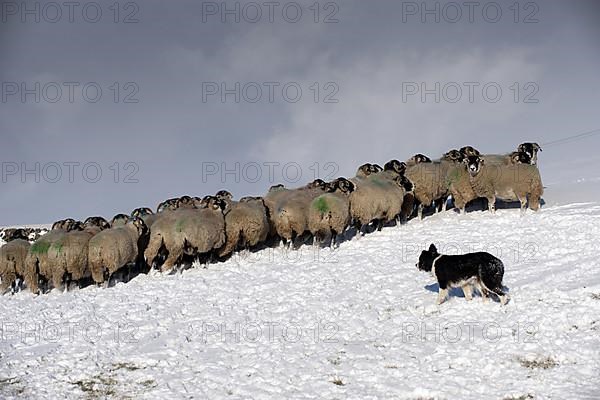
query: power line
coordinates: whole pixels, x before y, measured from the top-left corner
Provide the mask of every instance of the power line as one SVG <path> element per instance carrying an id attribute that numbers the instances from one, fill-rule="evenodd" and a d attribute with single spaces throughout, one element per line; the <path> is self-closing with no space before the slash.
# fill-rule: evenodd
<path id="1" fill-rule="evenodd" d="M 542 148 L 551 147 L 556 145 L 560 145 L 570 143 L 576 141 L 581 140 L 600 134 L 600 128 L 578 134 L 560 139 L 540 144 Z"/>

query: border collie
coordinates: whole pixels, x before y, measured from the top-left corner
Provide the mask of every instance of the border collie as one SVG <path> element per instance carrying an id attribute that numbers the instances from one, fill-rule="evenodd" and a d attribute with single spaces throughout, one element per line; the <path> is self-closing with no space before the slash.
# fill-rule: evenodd
<path id="1" fill-rule="evenodd" d="M 504 271 L 504 267 L 501 260 L 486 252 L 469 253 L 462 255 L 445 255 L 439 254 L 434 244 L 431 244 L 428 250 L 422 251 L 417 266 L 419 270 L 430 271 L 436 278 L 439 285 L 438 304 L 442 303 L 447 299 L 449 287 L 461 287 L 467 300 L 472 300 L 472 285 L 476 287 L 485 301 L 489 293 L 496 294 L 503 306 L 508 300 L 508 295 L 502 291 L 502 282 Z"/>

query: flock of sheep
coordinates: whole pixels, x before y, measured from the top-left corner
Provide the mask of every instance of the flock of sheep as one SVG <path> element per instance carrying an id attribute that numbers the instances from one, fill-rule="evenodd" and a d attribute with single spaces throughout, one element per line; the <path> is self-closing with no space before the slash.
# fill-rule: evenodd
<path id="1" fill-rule="evenodd" d="M 137 208 L 130 215 L 118 214 L 109 222 L 101 217 L 90 217 L 83 222 L 67 219 L 54 223 L 51 230 L 30 243 L 31 235 L 22 228 L 4 232 L 5 245 L 0 248 L 0 293 L 14 292 L 25 286 L 34 293 L 42 293 L 55 288 L 68 290 L 70 283 L 84 284 L 91 281 L 107 286 L 112 276 L 119 270 L 133 268 L 142 273 L 158 267 L 163 272 L 173 271 L 174 267 L 198 259 L 203 262 L 226 258 L 236 251 L 283 243 L 296 248 L 312 236 L 314 244 L 336 246 L 347 230 L 352 229 L 363 235 L 370 229 L 380 230 L 387 224 L 406 221 L 415 214 L 422 219 L 424 207 L 431 206 L 445 210 L 450 196 L 456 208 L 463 212 L 468 203 L 478 198 L 486 198 L 491 212 L 495 210 L 496 199 L 520 201 L 523 212 L 528 206 L 535 211 L 539 209 L 543 187 L 537 164 L 537 152 L 542 149 L 535 143 L 522 143 L 513 153 L 501 155 L 483 155 L 470 146 L 447 152 L 438 160 L 432 160 L 419 153 L 405 162 L 389 161 L 383 168 L 376 164 L 365 164 L 359 167 L 355 178 L 339 178 L 327 183 L 319 179 L 299 188 L 289 189 L 281 185 L 272 186 L 264 197 L 245 197 L 235 202 L 226 190 L 202 198 L 186 196 L 161 202 L 155 214 L 150 208 Z"/>

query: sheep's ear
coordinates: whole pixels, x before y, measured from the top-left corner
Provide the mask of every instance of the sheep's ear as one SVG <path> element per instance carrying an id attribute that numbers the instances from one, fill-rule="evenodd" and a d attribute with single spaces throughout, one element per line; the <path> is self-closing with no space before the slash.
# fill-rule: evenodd
<path id="1" fill-rule="evenodd" d="M 535 143 L 533 144 L 536 149 L 540 151 L 542 151 L 542 150 L 541 146 L 537 143 Z"/>
<path id="2" fill-rule="evenodd" d="M 437 254 L 437 250 L 436 246 L 432 243 L 429 248 L 429 252 L 434 253 L 432 254 Z"/>

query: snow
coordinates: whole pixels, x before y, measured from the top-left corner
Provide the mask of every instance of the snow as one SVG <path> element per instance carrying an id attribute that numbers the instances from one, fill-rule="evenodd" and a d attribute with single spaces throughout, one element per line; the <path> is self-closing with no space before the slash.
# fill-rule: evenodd
<path id="1" fill-rule="evenodd" d="M 0 296 L 0 398 L 106 398 L 300 398 L 405 399 L 428 398 L 528 399 L 567 398 L 600 398 L 600 272 L 596 245 L 600 234 L 600 201 L 575 202 L 552 196 L 561 191 L 548 188 L 545 208 L 537 213 L 502 208 L 495 215 L 477 211 L 464 215 L 448 212 L 344 242 L 335 250 L 304 247 L 295 252 L 279 248 L 240 254 L 225 263 L 198 266 L 175 275 L 142 275 L 108 289 L 93 287 L 35 297 L 29 292 Z M 437 307 L 437 285 L 432 277 L 414 267 L 419 254 L 432 241 L 445 253 L 485 250 L 501 258 L 505 264 L 504 282 L 512 299 L 504 308 L 496 301 L 483 302 L 479 296 L 467 303 L 460 290 L 452 290 L 450 300 Z"/>

